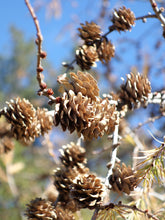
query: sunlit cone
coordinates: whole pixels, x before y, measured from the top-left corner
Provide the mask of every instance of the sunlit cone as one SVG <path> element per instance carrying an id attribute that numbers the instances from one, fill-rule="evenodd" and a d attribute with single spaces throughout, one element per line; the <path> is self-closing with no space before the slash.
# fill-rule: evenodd
<path id="1" fill-rule="evenodd" d="M 83 96 L 80 92 L 76 95 L 71 89 L 68 93 L 64 93 L 60 103 L 56 104 L 54 122 L 55 126 L 61 125 L 64 132 L 67 128 L 71 133 L 76 130 L 79 136 L 83 135 L 85 140 L 90 140 L 94 138 L 102 137 L 104 134 L 108 134 L 114 131 L 115 126 L 117 122 L 117 117 L 116 106 L 111 104 L 108 99 L 102 99 L 98 97 L 96 101 L 92 101 L 89 97 Z"/>
<path id="2" fill-rule="evenodd" d="M 37 118 L 39 125 L 40 123 L 41 134 L 43 135 L 48 132 L 48 131 L 52 129 L 53 122 L 53 118 L 52 116 L 48 114 L 48 110 L 44 108 L 42 109 L 38 107 L 36 113 Z"/>
<path id="3" fill-rule="evenodd" d="M 84 128 L 81 133 L 83 134 L 85 140 L 91 140 L 94 138 L 102 137 L 105 134 L 109 134 L 113 132 L 115 128 L 115 126 L 118 122 L 118 118 L 116 110 L 116 106 L 111 104 L 110 103 L 108 99 L 103 99 L 99 98 L 95 103 L 93 103 L 91 110 L 91 114 L 89 119 L 88 122 L 87 127 Z"/>
<path id="4" fill-rule="evenodd" d="M 134 190 L 134 188 L 138 185 L 139 181 L 135 173 L 130 166 L 127 167 L 123 162 L 121 167 L 120 164 L 116 164 L 114 168 L 113 167 L 113 172 L 109 179 L 109 184 L 110 182 L 111 188 L 112 190 L 118 192 L 116 193 L 122 194 L 124 192 L 128 194 L 130 194 L 130 192 Z"/>
<path id="5" fill-rule="evenodd" d="M 121 90 L 119 94 L 121 100 L 125 105 L 126 103 L 131 110 L 132 107 L 137 108 L 141 105 L 145 107 L 147 106 L 148 96 L 150 92 L 151 94 L 151 87 L 150 82 L 147 77 L 143 75 L 130 73 L 130 74 L 127 75 L 127 82 L 121 85 Z"/>
<path id="6" fill-rule="evenodd" d="M 60 159 L 63 164 L 67 167 L 81 166 L 82 164 L 86 164 L 85 151 L 85 149 L 78 145 L 73 142 L 70 142 L 72 143 L 63 146 L 62 149 L 60 149 L 61 154 Z"/>
<path id="7" fill-rule="evenodd" d="M 15 100 L 10 100 L 10 102 L 7 102 L 8 106 L 8 108 L 5 107 L 3 110 L 2 114 L 5 116 L 9 123 L 11 123 L 11 128 L 12 132 L 16 139 L 20 140 L 21 141 L 25 144 L 28 144 L 34 141 L 35 137 L 38 137 L 40 133 L 40 126 L 38 123 L 36 115 L 36 111 L 33 106 L 28 100 L 24 99 L 22 99 L 18 97 L 19 98 L 13 99 Z"/>
<path id="8" fill-rule="evenodd" d="M 89 70 L 92 66 L 96 66 L 96 62 L 98 61 L 98 55 L 96 47 L 96 45 L 89 46 L 85 45 L 82 46 L 78 49 L 76 51 L 76 61 L 78 65 L 79 65 L 82 70 Z"/>
<path id="9" fill-rule="evenodd" d="M 75 178 L 80 174 L 88 173 L 89 169 L 82 165 L 81 167 L 76 167 L 78 166 L 72 167 L 65 167 L 57 168 L 54 172 L 54 184 L 59 192 L 60 193 L 65 196 L 67 196 L 67 192 L 68 194 L 70 190 L 70 186 Z"/>
<path id="10" fill-rule="evenodd" d="M 81 91 L 82 95 L 87 96 L 94 100 L 96 100 L 96 97 L 99 96 L 99 89 L 97 83 L 97 82 L 93 77 L 92 75 L 87 72 L 84 72 L 78 71 L 77 74 L 73 72 L 70 72 L 69 74 L 70 78 L 65 75 L 67 74 L 60 75 L 57 80 L 60 84 L 60 92 L 64 93 L 62 92 L 72 90 L 76 93 L 74 94 L 76 94 Z"/>
<path id="11" fill-rule="evenodd" d="M 111 42 L 111 41 L 106 40 L 108 39 L 103 38 L 103 39 L 99 46 L 98 47 L 97 51 L 98 53 L 99 60 L 103 63 L 108 63 L 111 59 L 111 58 L 115 56 L 115 47 Z"/>
<path id="12" fill-rule="evenodd" d="M 58 126 L 60 123 L 64 132 L 67 128 L 70 132 L 71 133 L 76 130 L 79 132 L 81 132 L 83 128 L 87 126 L 87 121 L 90 114 L 89 110 L 88 112 L 87 110 L 87 106 L 88 104 L 91 100 L 87 97 L 84 96 L 79 92 L 77 95 L 71 90 L 70 89 L 68 93 L 64 92 L 62 99 L 60 102 L 61 103 L 56 104 L 55 109 L 55 113 L 54 122 L 55 126 Z"/>
<path id="13" fill-rule="evenodd" d="M 96 23 L 92 22 L 90 23 L 86 21 L 85 24 L 81 24 L 81 28 L 78 28 L 78 29 L 80 33 L 79 35 L 86 43 L 90 43 L 96 40 L 100 40 L 101 36 L 101 30 L 100 28 Z"/>
<path id="14" fill-rule="evenodd" d="M 71 186 L 71 196 L 77 203 L 80 208 L 85 208 L 94 209 L 99 205 L 102 203 L 104 191 L 104 185 L 102 184 L 100 179 L 93 174 L 87 174 L 83 175 L 80 175 L 75 178 Z"/>
<path id="15" fill-rule="evenodd" d="M 113 26 L 114 25 L 116 30 L 120 32 L 121 31 L 126 31 L 131 29 L 131 28 L 135 23 L 135 18 L 136 20 L 134 13 L 129 9 L 128 9 L 124 6 L 120 8 L 118 9 L 120 10 L 115 9 L 113 15 L 112 19 L 110 20 L 113 22 Z"/>
<path id="16" fill-rule="evenodd" d="M 89 169 L 87 168 L 83 165 L 82 165 L 78 167 L 77 166 L 73 167 L 64 167 L 58 168 L 55 170 L 54 177 L 54 184 L 59 192 L 59 195 L 58 200 L 60 205 L 66 209 L 66 208 L 72 211 L 73 212 L 77 211 L 79 208 L 75 202 L 70 196 L 70 188 L 73 181 L 78 175 L 81 175 L 89 172 Z"/>
<path id="17" fill-rule="evenodd" d="M 64 210 L 60 207 L 58 206 L 56 207 L 55 208 L 51 202 L 41 198 L 37 198 L 33 200 L 27 206 L 27 208 L 25 214 L 28 218 L 30 220 L 73 220 L 75 219 L 71 213 L 67 210 Z"/>

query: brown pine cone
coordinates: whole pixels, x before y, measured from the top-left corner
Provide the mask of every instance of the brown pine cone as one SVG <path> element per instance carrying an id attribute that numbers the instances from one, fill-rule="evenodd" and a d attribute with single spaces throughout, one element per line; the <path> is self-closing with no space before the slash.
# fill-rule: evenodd
<path id="1" fill-rule="evenodd" d="M 44 108 L 42 109 L 38 107 L 36 113 L 37 119 L 40 126 L 41 132 L 42 136 L 43 135 L 48 132 L 48 131 L 52 129 L 53 122 L 53 118 L 52 116 L 48 114 L 48 110 Z"/>
<path id="2" fill-rule="evenodd" d="M 95 209 L 96 207 L 102 203 L 104 190 L 104 185 L 102 184 L 100 179 L 93 174 L 86 174 L 84 175 L 80 175 L 75 178 L 71 186 L 71 197 L 77 202 L 78 206 L 78 207 L 83 208 Z"/>
<path id="3" fill-rule="evenodd" d="M 84 72 L 78 71 L 77 74 L 73 72 L 69 72 L 70 78 L 67 77 L 66 74 L 64 74 L 58 77 L 57 81 L 61 84 L 60 91 L 61 92 L 63 93 L 65 91 L 73 90 L 75 93 L 76 94 L 81 91 L 82 95 L 90 97 L 92 100 L 96 100 L 96 97 L 99 96 L 99 89 L 97 85 L 97 81 L 94 79 L 92 75 L 87 72 Z"/>
<path id="4" fill-rule="evenodd" d="M 75 178 L 80 174 L 84 173 L 88 173 L 89 169 L 82 165 L 81 167 L 65 167 L 57 168 L 54 172 L 54 184 L 61 195 L 63 195 L 63 200 L 65 200 L 65 198 L 68 198 L 68 194 L 70 190 L 70 186 Z"/>
<path id="5" fill-rule="evenodd" d="M 130 194 L 130 192 L 134 190 L 134 188 L 138 185 L 139 181 L 135 174 L 135 173 L 130 166 L 127 167 L 123 162 L 121 167 L 120 164 L 116 164 L 114 168 L 113 169 L 113 174 L 110 176 L 109 181 L 112 190 L 118 192 L 116 193 L 122 194 L 124 192 L 128 194 Z"/>
<path id="6" fill-rule="evenodd" d="M 115 126 L 117 122 L 117 117 L 116 106 L 111 104 L 110 103 L 108 99 L 103 99 L 99 98 L 98 97 L 96 102 L 91 102 L 91 99 L 88 98 L 84 96 L 83 97 L 81 93 L 78 93 L 76 97 L 75 93 L 71 90 L 68 93 L 64 93 L 62 99 L 60 103 L 56 104 L 54 122 L 55 126 L 58 126 L 60 123 L 64 132 L 67 128 L 71 133 L 76 130 L 79 136 L 83 135 L 85 140 L 90 140 L 94 138 L 102 137 L 105 133 L 108 134 L 114 131 Z"/>
<path id="7" fill-rule="evenodd" d="M 15 137 L 16 138 L 21 141 L 25 144 L 28 144 L 34 141 L 35 137 L 38 137 L 40 133 L 40 126 L 38 126 L 37 118 L 36 115 L 36 111 L 33 106 L 28 100 L 24 99 L 22 99 L 18 97 L 14 100 L 10 100 L 10 102 L 7 102 L 8 106 L 8 108 L 4 108 L 3 111 L 4 112 L 1 112 L 11 124 L 12 128 L 11 127 L 12 132 Z"/>
<path id="8" fill-rule="evenodd" d="M 111 59 L 111 58 L 115 56 L 115 46 L 110 42 L 112 41 L 107 41 L 106 37 L 105 39 L 104 37 L 103 39 L 99 46 L 97 50 L 99 59 L 102 63 L 108 63 Z"/>
<path id="9" fill-rule="evenodd" d="M 57 215 L 56 211 L 52 205 L 52 203 L 41 198 L 37 198 L 33 200 L 27 206 L 27 208 L 25 214 L 27 216 L 29 220 L 48 220 L 52 219 L 53 220 L 57 219 Z"/>
<path id="10" fill-rule="evenodd" d="M 89 46 L 85 45 L 84 45 L 77 50 L 76 51 L 76 61 L 78 65 L 79 65 L 82 70 L 88 70 L 92 67 L 90 66 L 96 66 L 96 63 L 94 62 L 98 61 L 98 55 L 96 47 L 96 45 Z"/>
<path id="11" fill-rule="evenodd" d="M 121 85 L 121 90 L 119 94 L 119 96 L 122 102 L 126 104 L 127 104 L 130 109 L 134 106 L 134 108 L 138 108 L 141 105 L 145 107 L 147 106 L 147 102 L 149 93 L 151 93 L 151 87 L 150 82 L 147 77 L 139 74 L 134 74 L 132 73 L 127 75 L 127 80 L 125 84 Z"/>
<path id="12" fill-rule="evenodd" d="M 25 215 L 27 216 L 29 220 L 73 220 L 75 219 L 73 215 L 67 210 L 62 209 L 60 206 L 54 207 L 51 202 L 41 198 L 37 198 L 33 200 L 26 206 L 28 206 L 26 210 Z"/>
<path id="13" fill-rule="evenodd" d="M 87 161 L 85 157 L 85 149 L 78 145 L 77 146 L 74 142 L 70 142 L 72 143 L 62 146 L 62 149 L 60 149 L 60 153 L 61 153 L 60 159 L 62 163 L 66 167 L 71 167 L 78 166 L 78 167 L 82 164 L 86 164 Z"/>
<path id="14" fill-rule="evenodd" d="M 55 126 L 58 126 L 60 123 L 64 132 L 67 128 L 70 132 L 71 133 L 76 130 L 79 132 L 81 132 L 83 128 L 87 126 L 87 121 L 90 114 L 89 110 L 87 110 L 87 106 L 91 99 L 82 95 L 83 94 L 79 92 L 77 95 L 71 90 L 70 89 L 68 93 L 64 92 L 63 96 L 61 99 L 60 103 L 56 104 L 55 109 L 55 113 L 54 122 Z"/>
<path id="15" fill-rule="evenodd" d="M 111 20 L 112 21 L 114 25 L 116 30 L 120 32 L 121 31 L 126 31 L 131 29 L 131 25 L 132 27 L 135 23 L 135 18 L 136 20 L 134 13 L 129 9 L 128 9 L 124 6 L 118 9 L 120 10 L 115 9 L 113 16 Z"/>
<path id="16" fill-rule="evenodd" d="M 81 132 L 83 135 L 85 140 L 90 140 L 94 138 L 102 137 L 105 134 L 109 134 L 114 131 L 115 126 L 118 122 L 117 121 L 118 118 L 116 110 L 116 106 L 111 104 L 110 103 L 108 99 L 100 99 L 102 98 L 96 100 L 98 101 L 94 103 L 93 104 L 91 108 L 91 114 L 87 125 Z"/>
<path id="17" fill-rule="evenodd" d="M 96 40 L 100 40 L 101 36 L 101 29 L 96 23 L 92 22 L 90 23 L 86 21 L 85 23 L 87 24 L 81 24 L 81 28 L 78 28 L 78 29 L 80 33 L 79 35 L 86 43 L 90 43 Z"/>

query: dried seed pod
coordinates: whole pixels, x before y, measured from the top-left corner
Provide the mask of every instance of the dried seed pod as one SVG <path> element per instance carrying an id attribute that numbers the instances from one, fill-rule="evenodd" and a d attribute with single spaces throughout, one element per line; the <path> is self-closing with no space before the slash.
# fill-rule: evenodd
<path id="1" fill-rule="evenodd" d="M 120 32 L 121 31 L 126 31 L 131 29 L 131 25 L 132 27 L 135 23 L 135 18 L 136 20 L 134 13 L 129 9 L 128 9 L 124 6 L 120 8 L 118 9 L 120 10 L 115 9 L 113 15 L 112 19 L 110 20 L 112 21 L 114 26 L 116 30 Z"/>
<path id="2" fill-rule="evenodd" d="M 101 30 L 100 25 L 99 27 L 96 23 L 92 22 L 90 23 L 86 21 L 85 24 L 81 24 L 81 28 L 78 28 L 79 32 L 80 32 L 79 36 L 87 43 L 90 43 L 96 40 L 100 40 L 101 36 Z"/>
<path id="3" fill-rule="evenodd" d="M 100 59 L 98 59 L 98 55 L 96 45 L 89 46 L 85 45 L 84 45 L 77 50 L 76 51 L 76 61 L 78 65 L 79 65 L 82 70 L 89 70 L 92 66 L 96 66 L 96 62 Z"/>
<path id="4" fill-rule="evenodd" d="M 53 118 L 52 116 L 48 114 L 48 110 L 45 108 L 42 109 L 38 107 L 36 113 L 37 118 L 38 122 L 40 125 L 41 130 L 41 134 L 43 135 L 48 132 L 48 131 L 52 129 L 53 122 Z"/>
<path id="5" fill-rule="evenodd" d="M 103 63 L 108 63 L 111 59 L 111 58 L 115 56 L 115 46 L 110 42 L 112 41 L 107 41 L 107 39 L 103 38 L 103 39 L 99 46 L 98 47 L 97 51 L 98 53 L 99 60 Z"/>
<path id="6" fill-rule="evenodd" d="M 78 71 L 77 74 L 73 72 L 69 72 L 70 78 L 67 77 L 66 74 L 64 74 L 58 77 L 57 81 L 60 83 L 60 92 L 62 92 L 72 90 L 76 93 L 74 94 L 78 94 L 79 91 L 80 93 L 81 91 L 82 95 L 87 96 L 93 100 L 96 100 L 96 97 L 99 96 L 99 89 L 97 85 L 97 81 L 94 79 L 92 75 L 87 72 L 84 72 Z"/>
<path id="7" fill-rule="evenodd" d="M 83 208 L 95 209 L 96 207 L 102 203 L 104 190 L 104 185 L 102 184 L 100 179 L 93 174 L 86 174 L 84 175 L 80 175 L 75 178 L 71 186 L 71 197 L 77 202 L 78 206 L 78 207 Z"/>
<path id="8" fill-rule="evenodd" d="M 150 82 L 147 77 L 143 75 L 130 73 L 130 74 L 127 75 L 127 79 L 126 83 L 121 85 L 121 90 L 119 94 L 119 96 L 122 102 L 128 105 L 128 106 L 131 110 L 132 107 L 137 108 L 141 105 L 145 107 L 147 106 L 148 96 L 150 92 L 151 94 L 151 87 Z"/>
<path id="9" fill-rule="evenodd" d="M 63 146 L 62 149 L 60 149 L 61 156 L 60 157 L 61 162 L 67 167 L 82 166 L 82 164 L 86 164 L 87 161 L 85 157 L 85 149 L 78 145 L 73 142 L 70 142 L 72 143 Z"/>
<path id="10" fill-rule="evenodd" d="M 128 194 L 130 194 L 130 192 L 134 190 L 134 188 L 138 185 L 139 181 L 139 180 L 136 175 L 134 171 L 135 170 L 132 170 L 131 166 L 129 166 L 127 167 L 123 162 L 121 167 L 120 164 L 116 164 L 114 168 L 113 167 L 113 172 L 109 179 L 109 184 L 110 182 L 111 188 L 112 190 L 118 192 L 116 193 L 122 194 L 124 192 Z"/>
<path id="11" fill-rule="evenodd" d="M 33 106 L 28 100 L 24 99 L 22 99 L 18 97 L 19 98 L 13 99 L 15 100 L 10 100 L 10 102 L 7 102 L 8 106 L 8 108 L 5 107 L 1 113 L 2 114 L 4 115 L 11 125 L 11 130 L 13 134 L 15 137 L 16 138 L 21 141 L 25 144 L 30 144 L 34 139 L 40 135 L 40 126 L 38 123 L 36 115 L 36 111 Z"/>

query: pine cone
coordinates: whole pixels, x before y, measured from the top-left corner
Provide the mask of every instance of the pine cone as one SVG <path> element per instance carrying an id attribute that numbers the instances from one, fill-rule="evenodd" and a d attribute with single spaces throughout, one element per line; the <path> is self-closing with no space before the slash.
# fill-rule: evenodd
<path id="1" fill-rule="evenodd" d="M 105 38 L 103 38 L 103 40 L 99 46 L 97 50 L 98 54 L 98 56 L 101 62 L 104 63 L 108 63 L 111 59 L 111 58 L 115 56 L 115 48 L 113 44 Z"/>
<path id="2" fill-rule="evenodd" d="M 138 108 L 142 103 L 142 106 L 146 107 L 149 93 L 151 93 L 151 88 L 150 83 L 147 77 L 144 76 L 139 74 L 134 74 L 132 73 L 127 75 L 127 80 L 125 84 L 121 85 L 121 90 L 119 95 L 122 102 L 129 105 L 128 106 L 131 110 L 133 105 L 134 105 L 134 108 Z"/>
<path id="3" fill-rule="evenodd" d="M 81 93 L 78 93 L 76 97 L 75 93 L 71 90 L 68 93 L 64 93 L 62 99 L 60 103 L 56 104 L 54 122 L 55 126 L 58 126 L 59 124 L 60 123 L 64 132 L 67 128 L 71 133 L 76 130 L 79 136 L 83 135 L 86 140 L 90 140 L 94 138 L 103 137 L 104 133 L 108 134 L 114 131 L 115 126 L 117 121 L 117 114 L 115 105 L 111 105 L 108 100 L 109 99 L 103 99 L 99 98 L 98 97 L 96 102 L 91 102 L 91 99 L 88 98 L 84 96 L 83 97 Z"/>
<path id="4" fill-rule="evenodd" d="M 79 35 L 85 42 L 86 43 L 90 43 L 96 40 L 100 40 L 101 36 L 101 30 L 100 28 L 96 23 L 92 22 L 90 23 L 86 21 L 85 23 L 87 24 L 81 24 L 82 28 L 78 28 L 78 29 L 80 33 L 80 35 Z"/>
<path id="5" fill-rule="evenodd" d="M 8 153 L 10 151 L 14 148 L 14 143 L 12 139 L 12 138 L 5 136 L 4 137 L 0 139 L 0 155 L 5 154 L 3 153 Z"/>
<path id="6" fill-rule="evenodd" d="M 59 192 L 62 195 L 64 202 L 66 197 L 67 198 L 68 198 L 68 194 L 70 190 L 70 186 L 75 178 L 80 174 L 84 173 L 88 173 L 88 168 L 87 168 L 82 165 L 81 167 L 64 167 L 58 168 L 55 170 L 54 177 L 54 184 Z"/>
<path id="7" fill-rule="evenodd" d="M 44 108 L 42 109 L 38 107 L 36 113 L 37 118 L 38 122 L 40 125 L 41 130 L 41 134 L 43 135 L 49 131 L 47 130 L 51 130 L 52 128 L 53 122 L 53 120 L 52 116 L 47 114 L 48 110 Z"/>
<path id="8" fill-rule="evenodd" d="M 71 90 L 70 89 L 68 93 L 64 92 L 63 96 L 60 102 L 61 103 L 56 104 L 55 109 L 55 113 L 54 122 L 55 126 L 58 126 L 60 123 L 64 132 L 67 128 L 70 132 L 71 133 L 76 130 L 79 132 L 81 132 L 84 127 L 86 127 L 88 118 L 90 114 L 91 113 L 87 111 L 87 106 L 88 104 L 91 100 L 87 97 L 84 96 L 79 92 L 76 96 L 75 93 Z"/>
<path id="9" fill-rule="evenodd" d="M 47 201 L 44 199 L 40 198 L 36 198 L 30 202 L 30 204 L 26 205 L 29 207 L 27 207 L 25 215 L 27 216 L 29 220 L 65 220 L 73 220 L 75 219 L 73 215 L 67 210 L 62 209 L 60 206 L 54 207 L 51 202 Z"/>
<path id="10" fill-rule="evenodd" d="M 61 162 L 63 163 L 65 167 L 71 167 L 78 166 L 78 167 L 82 164 L 86 164 L 87 160 L 86 162 L 85 153 L 85 149 L 80 146 L 75 144 L 76 143 L 70 142 L 72 143 L 63 146 L 62 149 L 60 149 L 61 156 L 60 157 Z"/>
<path id="11" fill-rule="evenodd" d="M 94 62 L 98 61 L 98 56 L 97 52 L 96 45 L 89 46 L 85 45 L 84 45 L 77 50 L 76 51 L 76 61 L 78 65 L 79 65 L 82 70 L 88 70 L 92 67 L 90 66 L 96 66 L 96 63 Z"/>
<path id="12" fill-rule="evenodd" d="M 36 111 L 33 106 L 28 100 L 24 99 L 22 99 L 18 97 L 14 100 L 12 100 L 9 102 L 7 102 L 8 106 L 8 108 L 4 108 L 2 113 L 6 118 L 12 126 L 12 128 L 11 129 L 13 134 L 17 139 L 21 141 L 25 144 L 29 144 L 30 142 L 34 141 L 35 137 L 38 137 L 40 133 L 40 128 L 38 125 L 36 114 Z"/>
<path id="13" fill-rule="evenodd" d="M 76 93 L 74 94 L 78 94 L 79 91 L 80 93 L 81 91 L 82 95 L 90 97 L 92 100 L 96 100 L 96 96 L 99 96 L 99 89 L 97 85 L 97 81 L 94 79 L 92 75 L 87 72 L 83 73 L 85 72 L 78 71 L 76 75 L 74 72 L 70 72 L 70 80 L 67 76 L 66 78 L 66 74 L 64 74 L 58 77 L 57 81 L 61 84 L 60 91 L 61 92 L 72 90 Z"/>
<path id="14" fill-rule="evenodd" d="M 111 188 L 112 190 L 118 192 L 116 193 L 122 194 L 122 192 L 124 192 L 128 194 L 130 194 L 130 191 L 133 191 L 136 186 L 137 186 L 139 182 L 137 177 L 136 177 L 135 173 L 130 166 L 127 167 L 123 162 L 121 167 L 120 164 L 116 164 L 115 168 L 113 168 L 113 174 L 110 176 L 109 181 L 110 184 L 112 188 Z"/>
<path id="15" fill-rule="evenodd" d="M 120 32 L 121 31 L 126 31 L 131 29 L 131 25 L 132 26 L 136 23 L 134 22 L 135 20 L 135 16 L 133 12 L 129 9 L 128 9 L 124 6 L 118 9 L 120 10 L 115 9 L 113 16 L 111 20 L 112 21 L 114 25 L 116 30 Z"/>
<path id="16" fill-rule="evenodd" d="M 101 98 L 96 101 L 98 102 L 93 103 L 91 110 L 91 114 L 89 118 L 87 126 L 85 127 L 84 128 L 81 132 L 83 135 L 85 140 L 90 140 L 94 138 L 102 137 L 105 134 L 109 134 L 114 131 L 115 126 L 118 122 L 117 121 L 117 117 L 116 106 L 111 104 L 110 103 L 108 99 L 101 99 Z"/>
<path id="17" fill-rule="evenodd" d="M 26 205 L 29 207 L 27 207 L 25 215 L 31 220 L 54 220 L 58 218 L 56 211 L 52 205 L 51 202 L 47 201 L 44 199 L 40 198 L 36 198 L 30 202 L 30 204 Z"/>
<path id="18" fill-rule="evenodd" d="M 86 174 L 84 175 L 80 175 L 75 178 L 72 185 L 71 186 L 71 196 L 77 203 L 80 208 L 85 208 L 94 209 L 99 205 L 101 204 L 103 198 L 104 186 L 101 182 L 102 181 L 93 174 Z"/>

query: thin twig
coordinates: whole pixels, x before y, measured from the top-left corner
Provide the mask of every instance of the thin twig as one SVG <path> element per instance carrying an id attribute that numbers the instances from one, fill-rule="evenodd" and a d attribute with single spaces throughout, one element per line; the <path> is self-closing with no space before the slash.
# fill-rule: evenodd
<path id="1" fill-rule="evenodd" d="M 163 15 L 162 16 L 162 11 L 159 9 L 155 0 L 150 0 L 151 5 L 154 11 L 156 16 L 160 21 L 163 27 L 164 29 L 165 27 L 165 19 Z"/>
<path id="2" fill-rule="evenodd" d="M 111 166 L 109 170 L 105 180 L 105 184 L 107 187 L 108 189 L 109 187 L 109 178 L 111 175 L 113 171 L 113 167 L 114 168 L 117 156 L 117 151 L 118 147 L 117 143 L 118 145 L 118 136 L 119 124 L 117 124 L 116 126 L 115 124 L 115 129 L 113 135 L 113 146 L 117 145 L 116 146 L 113 150 L 112 152 L 111 159 L 110 163 L 109 163 Z"/>
<path id="3" fill-rule="evenodd" d="M 36 42 L 38 50 L 37 53 L 37 69 L 36 67 L 37 75 L 36 79 L 37 78 L 40 89 L 38 92 L 39 97 L 40 96 L 43 95 L 48 97 L 51 101 L 51 104 L 56 102 L 56 98 L 53 95 L 54 93 L 52 89 L 51 88 L 47 88 L 47 84 L 44 81 L 44 75 L 42 73 L 44 69 L 43 68 L 41 64 L 41 60 L 45 58 L 46 58 L 46 52 L 44 51 L 42 51 L 42 44 L 43 38 L 40 27 L 39 22 L 32 6 L 29 1 L 30 0 L 25 0 L 25 2 L 30 13 L 34 22 L 36 29 L 37 34 L 36 32 L 37 37 Z"/>
<path id="4" fill-rule="evenodd" d="M 139 16 L 141 17 L 136 17 L 135 20 L 144 20 L 148 18 L 156 18 L 158 17 L 154 14 L 147 14 L 149 15 Z"/>
<path id="5" fill-rule="evenodd" d="M 151 218 L 155 220 L 159 220 L 155 215 L 149 212 L 147 211 L 149 210 L 142 210 L 136 207 L 135 205 L 131 206 L 123 204 L 120 202 L 117 204 L 111 203 L 107 205 L 98 207 L 95 211 L 93 216 L 91 220 L 93 220 L 97 219 L 97 217 L 99 210 L 110 209 L 115 209 L 115 207 L 120 208 L 125 208 L 130 210 L 137 211 L 145 215 L 147 215 L 148 218 Z"/>

